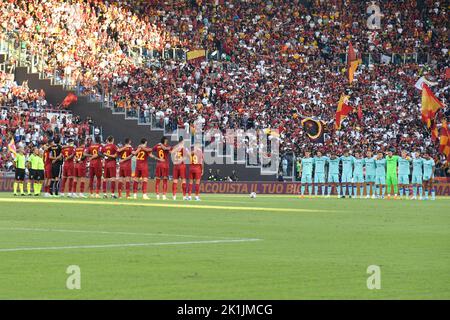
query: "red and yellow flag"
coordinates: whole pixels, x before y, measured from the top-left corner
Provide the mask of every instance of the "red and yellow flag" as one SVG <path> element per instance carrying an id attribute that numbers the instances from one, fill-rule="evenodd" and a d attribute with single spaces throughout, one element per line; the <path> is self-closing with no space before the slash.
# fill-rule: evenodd
<path id="1" fill-rule="evenodd" d="M 442 154 L 446 155 L 448 161 L 450 161 L 450 130 L 448 129 L 448 125 L 446 121 L 442 122 L 442 127 L 440 131 L 440 135 L 439 152 L 444 153 Z"/>
<path id="2" fill-rule="evenodd" d="M 338 105 L 335 116 L 335 129 L 340 130 L 342 121 L 346 118 L 349 113 L 353 111 L 352 107 L 348 105 L 348 102 L 349 96 L 342 94 L 338 103 Z"/>
<path id="3" fill-rule="evenodd" d="M 354 73 L 355 73 L 360 62 L 358 58 L 357 57 L 351 42 L 349 42 L 347 57 L 348 78 L 350 85 L 353 81 L 354 77 Z"/>
<path id="4" fill-rule="evenodd" d="M 432 121 L 431 128 L 431 139 L 433 142 L 437 142 L 435 141 L 437 140 L 439 136 L 439 132 L 436 125 L 435 121 Z"/>
<path id="5" fill-rule="evenodd" d="M 13 137 L 8 145 L 8 149 L 11 153 L 13 158 L 15 159 L 15 158 L 17 154 L 16 148 L 14 140 L 14 139 Z"/>
<path id="6" fill-rule="evenodd" d="M 428 128 L 430 128 L 437 112 L 443 105 L 436 97 L 428 86 L 423 82 L 422 91 L 422 100 L 421 104 L 422 108 L 421 110 L 422 116 L 422 121 L 426 124 Z"/>

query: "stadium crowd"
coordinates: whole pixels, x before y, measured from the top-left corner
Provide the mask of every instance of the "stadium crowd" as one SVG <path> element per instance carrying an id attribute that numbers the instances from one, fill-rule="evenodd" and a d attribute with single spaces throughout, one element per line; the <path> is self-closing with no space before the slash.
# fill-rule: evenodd
<path id="1" fill-rule="evenodd" d="M 444 17 L 446 8 L 437 3 L 431 3 L 428 12 L 413 2 L 382 2 L 382 11 L 387 28 L 382 31 L 368 31 L 366 27 L 365 2 L 317 2 L 313 8 L 292 6 L 292 2 L 278 1 L 266 6 L 257 1 L 235 4 L 231 1 L 219 7 L 209 4 L 200 7 L 187 4 L 179 10 L 203 9 L 202 13 L 210 13 L 213 17 L 202 19 L 218 41 L 206 42 L 205 47 L 225 53 L 231 61 L 211 61 L 187 65 L 169 61 L 160 66 L 133 70 L 130 76 L 117 85 L 114 97 L 119 101 L 121 96 L 131 108 L 137 108 L 141 114 L 149 112 L 158 118 L 165 117 L 169 127 L 199 120 L 211 127 L 225 130 L 229 128 L 280 128 L 283 152 L 298 154 L 312 146 L 299 123 L 302 116 L 311 116 L 326 121 L 328 133 L 333 133 L 334 113 L 340 93 L 345 92 L 350 95 L 350 104 L 356 108 L 361 106 L 363 117 L 358 119 L 356 113 L 350 116 L 336 134 L 321 149 L 326 152 L 354 148 L 378 150 L 409 148 L 413 146 L 422 152 L 432 145 L 430 135 L 420 120 L 420 91 L 413 86 L 422 75 L 438 83 L 432 88 L 443 102 L 448 101 L 448 80 L 445 75 L 448 58 L 448 40 Z M 342 53 L 349 39 L 363 53 L 370 53 L 374 63 L 361 65 L 355 81 L 350 87 L 347 82 L 345 67 L 337 53 Z M 427 51 L 430 64 L 422 65 L 410 60 L 410 53 Z M 405 61 L 395 64 L 391 61 L 381 64 L 381 55 L 396 54 L 405 55 Z M 186 33 L 190 39 L 201 33 Z M 166 12 L 177 11 L 171 6 Z M 162 111 L 164 116 L 155 114 Z"/>
<path id="2" fill-rule="evenodd" d="M 215 0 L 211 1 L 144 1 L 136 2 L 112 1 L 0 0 L 0 17 L 2 33 L 15 31 L 25 46 L 33 52 L 43 52 L 47 72 L 53 73 L 54 68 L 69 83 L 78 83 L 86 91 L 112 95 L 115 102 L 139 115 L 152 115 L 173 126 L 199 121 L 209 127 L 225 130 L 229 128 L 278 128 L 281 133 L 281 152 L 302 155 L 304 149 L 320 149 L 324 152 L 361 151 L 412 148 L 422 152 L 433 148 L 429 132 L 420 120 L 420 91 L 413 86 L 422 75 L 436 83 L 431 89 L 445 105 L 448 100 L 448 81 L 446 70 L 448 63 L 448 47 L 447 8 L 444 3 L 431 0 L 403 1 L 380 1 L 382 29 L 370 30 L 367 26 L 367 3 L 362 1 L 288 1 L 284 0 L 262 1 Z M 140 59 L 150 50 L 160 51 L 178 47 L 188 50 L 202 48 L 214 53 L 216 58 L 188 63 L 181 61 Z M 304 133 L 299 121 L 307 115 L 325 121 L 327 137 L 324 145 L 313 145 Z M 334 131 L 334 113 L 341 93 L 350 95 L 349 105 L 361 107 L 362 117 L 352 114 L 344 122 L 340 131 Z M 349 40 L 364 60 L 358 69 L 353 83 L 349 85 L 346 75 L 345 54 Z M 394 55 L 396 59 L 382 59 Z"/>
<path id="3" fill-rule="evenodd" d="M 7 145 L 11 142 L 11 138 L 15 141 L 18 148 L 25 148 L 26 153 L 31 153 L 32 148 L 46 143 L 48 139 L 57 135 L 62 137 L 63 141 L 70 139 L 83 139 L 87 136 L 94 133 L 99 128 L 93 129 L 91 119 L 81 119 L 77 116 L 73 116 L 70 112 L 49 105 L 45 99 L 45 92 L 42 90 L 33 90 L 29 89 L 26 82 L 21 85 L 17 85 L 12 76 L 4 73 L 0 72 L 0 146 L 1 150 L 0 159 L 0 171 L 9 171 L 13 170 L 11 153 L 8 150 Z"/>

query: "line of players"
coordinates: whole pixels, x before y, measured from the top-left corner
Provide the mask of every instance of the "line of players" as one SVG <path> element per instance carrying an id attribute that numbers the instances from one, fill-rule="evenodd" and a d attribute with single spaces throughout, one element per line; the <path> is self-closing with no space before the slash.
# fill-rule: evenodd
<path id="1" fill-rule="evenodd" d="M 312 189 L 314 183 L 314 195 L 318 195 L 320 186 L 322 196 L 331 197 L 333 186 L 337 191 L 338 197 L 358 197 L 363 198 L 365 189 L 366 198 L 385 198 L 386 192 L 389 199 L 393 188 L 395 199 L 399 196 L 409 198 L 410 194 L 410 189 L 412 185 L 412 194 L 411 199 L 422 199 L 427 200 L 431 191 L 431 200 L 435 200 L 435 191 L 433 183 L 435 167 L 435 163 L 429 153 L 422 156 L 419 152 L 415 152 L 414 157 L 410 157 L 406 151 L 402 151 L 400 156 L 394 155 L 392 151 L 387 151 L 386 158 L 381 151 L 375 157 L 372 152 L 368 151 L 365 158 L 361 153 L 356 153 L 352 157 L 347 150 L 341 157 L 331 153 L 329 157 L 323 156 L 321 152 L 317 152 L 315 157 L 311 157 L 311 152 L 305 152 L 305 157 L 301 159 L 301 196 L 303 197 L 307 188 L 309 195 L 312 195 Z M 326 166 L 328 166 L 328 173 L 326 177 Z M 340 165 L 343 169 L 340 175 Z"/>
<path id="2" fill-rule="evenodd" d="M 149 175 L 148 168 L 148 159 L 152 158 L 157 161 L 155 175 L 155 190 L 157 199 L 167 199 L 170 158 L 173 163 L 173 175 L 172 194 L 175 201 L 180 179 L 184 200 L 191 200 L 195 186 L 195 200 L 199 200 L 200 182 L 203 172 L 203 155 L 201 145 L 196 144 L 190 149 L 185 147 L 182 138 L 175 147 L 170 146 L 168 138 L 164 137 L 153 148 L 149 147 L 147 139 L 143 138 L 137 147 L 133 149 L 130 138 L 125 139 L 123 146 L 117 146 L 114 142 L 114 137 L 108 136 L 105 145 L 101 143 L 100 137 L 88 138 L 85 143 L 76 144 L 74 140 L 69 140 L 65 146 L 60 144 L 60 138 L 56 137 L 44 146 L 45 179 L 44 186 L 45 196 L 52 196 L 87 197 L 84 195 L 86 184 L 89 188 L 90 197 L 100 198 L 100 190 L 102 189 L 104 198 L 108 197 L 107 193 L 109 189 L 111 198 L 120 198 L 125 188 L 126 198 L 131 198 L 131 190 L 133 194 L 132 198 L 137 199 L 137 194 L 140 188 L 143 194 L 143 199 L 149 199 L 147 192 Z M 132 172 L 132 160 L 135 156 L 136 165 L 134 176 Z M 187 164 L 189 164 L 189 184 L 186 183 Z M 115 195 L 117 183 L 118 196 Z M 88 175 L 89 181 L 85 181 Z"/>

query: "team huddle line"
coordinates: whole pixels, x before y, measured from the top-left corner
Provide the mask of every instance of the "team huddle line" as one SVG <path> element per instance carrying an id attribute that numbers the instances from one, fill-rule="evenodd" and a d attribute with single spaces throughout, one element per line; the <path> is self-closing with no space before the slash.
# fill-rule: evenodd
<path id="1" fill-rule="evenodd" d="M 157 160 L 155 172 L 155 191 L 157 199 L 167 199 L 168 182 L 170 163 L 172 158 L 173 170 L 172 196 L 175 201 L 180 179 L 183 200 L 191 200 L 195 186 L 195 199 L 199 201 L 200 182 L 203 172 L 203 154 L 201 145 L 196 143 L 193 147 L 187 149 L 181 136 L 178 144 L 172 147 L 167 137 L 162 137 L 161 142 L 149 148 L 147 139 L 143 138 L 137 147 L 133 149 L 130 138 L 125 139 L 123 145 L 116 145 L 112 136 L 107 137 L 105 145 L 101 143 L 101 137 L 87 138 L 85 142 L 76 143 L 70 138 L 65 145 L 61 145 L 61 139 L 57 136 L 46 143 L 41 149 L 34 147 L 32 155 L 26 155 L 23 148 L 18 148 L 15 160 L 15 172 L 14 195 L 18 195 L 18 188 L 21 195 L 25 195 L 24 184 L 27 168 L 28 172 L 27 193 L 31 196 L 31 184 L 37 197 L 44 186 L 44 196 L 64 196 L 66 192 L 69 197 L 86 197 L 84 193 L 86 184 L 88 184 L 90 197 L 100 198 L 100 189 L 106 199 L 109 191 L 111 198 L 121 198 L 125 188 L 126 198 L 136 198 L 140 188 L 144 199 L 149 199 L 147 192 L 149 175 L 148 158 Z M 414 153 L 412 157 L 404 150 L 399 157 L 389 150 L 385 156 L 381 151 L 375 156 L 369 150 L 364 158 L 358 151 L 353 157 L 347 150 L 341 157 L 334 154 L 324 157 L 319 150 L 314 158 L 307 150 L 301 161 L 301 196 L 305 195 L 306 189 L 310 195 L 318 195 L 320 187 L 322 196 L 330 197 L 334 187 L 338 197 L 360 197 L 373 198 L 395 197 L 410 197 L 410 187 L 412 187 L 411 199 L 428 199 L 431 192 L 431 199 L 435 200 L 435 189 L 433 183 L 435 163 L 429 154 Z M 133 157 L 137 163 L 133 174 L 132 161 Z M 189 182 L 187 183 L 187 167 L 189 163 Z M 116 183 L 119 196 L 116 196 Z"/>
<path id="2" fill-rule="evenodd" d="M 367 152 L 366 157 L 357 152 L 352 157 L 347 150 L 342 157 L 332 154 L 328 157 L 319 152 L 312 158 L 310 152 L 305 152 L 305 157 L 301 159 L 301 196 L 304 196 L 307 186 L 309 195 L 312 195 L 312 188 L 314 183 L 314 193 L 317 197 L 320 186 L 322 196 L 331 197 L 333 187 L 336 188 L 337 196 L 342 197 L 363 197 L 365 188 L 366 198 L 384 198 L 386 194 L 388 198 L 393 194 L 395 198 L 399 196 L 409 198 L 410 194 L 410 189 L 412 185 L 412 194 L 411 199 L 422 199 L 427 200 L 431 191 L 431 200 L 435 200 L 435 191 L 433 182 L 435 167 L 435 162 L 429 154 L 422 155 L 417 151 L 411 158 L 406 151 L 402 151 L 401 156 L 395 155 L 389 150 L 385 156 L 379 151 L 375 157 L 371 151 Z M 326 170 L 329 173 L 325 182 Z"/>
<path id="3" fill-rule="evenodd" d="M 26 155 L 23 148 L 19 148 L 14 161 L 15 169 L 14 195 L 25 195 L 24 184 L 28 168 L 27 194 L 31 196 L 31 184 L 35 196 L 39 196 L 44 186 L 44 196 L 64 196 L 66 192 L 68 197 L 78 197 L 85 198 L 85 186 L 88 185 L 90 197 L 100 198 L 100 189 L 102 189 L 104 198 L 108 198 L 108 190 L 111 198 L 121 198 L 124 190 L 127 198 L 137 199 L 137 194 L 140 188 L 144 199 L 149 199 L 147 192 L 149 175 L 148 158 L 157 160 L 155 172 L 155 190 L 157 199 L 167 199 L 170 158 L 173 164 L 173 175 L 172 194 L 175 201 L 178 187 L 178 181 L 181 180 L 181 188 L 184 200 L 191 200 L 195 186 L 195 200 L 199 200 L 200 182 L 203 172 L 203 154 L 201 145 L 195 144 L 190 148 L 185 147 L 184 142 L 181 136 L 178 144 L 172 147 L 167 137 L 162 137 L 161 142 L 149 148 L 147 139 L 143 138 L 137 147 L 133 149 L 130 138 L 125 139 L 123 145 L 116 145 L 112 136 L 107 137 L 105 145 L 101 143 L 101 137 L 87 138 L 85 142 L 76 143 L 73 139 L 69 139 L 66 144 L 62 146 L 60 136 L 48 141 L 42 148 L 34 148 L 32 155 Z M 132 161 L 133 157 L 137 163 L 133 174 Z M 189 180 L 187 184 L 187 168 L 189 164 Z M 118 193 L 116 197 L 116 183 Z"/>

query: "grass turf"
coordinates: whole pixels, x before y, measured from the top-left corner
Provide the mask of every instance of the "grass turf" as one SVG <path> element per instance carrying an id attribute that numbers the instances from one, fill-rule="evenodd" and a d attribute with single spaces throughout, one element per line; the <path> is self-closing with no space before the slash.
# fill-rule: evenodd
<path id="1" fill-rule="evenodd" d="M 74 200 L 70 199 L 14 198 L 8 194 L 0 194 L 0 299 L 356 299 L 450 299 L 450 293 L 450 200 L 442 198 L 435 201 L 412 201 L 341 199 L 301 199 L 291 196 L 258 196 L 255 200 L 245 196 L 217 195 L 204 195 L 201 202 L 141 200 Z M 68 265 L 78 265 L 81 269 L 81 290 L 67 290 L 66 284 Z M 368 290 L 366 282 L 369 275 L 366 271 L 369 265 L 378 265 L 381 269 L 381 290 Z"/>

